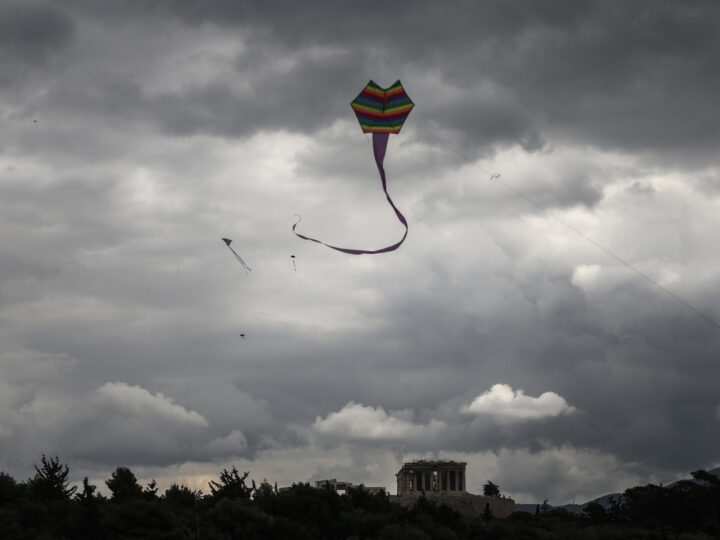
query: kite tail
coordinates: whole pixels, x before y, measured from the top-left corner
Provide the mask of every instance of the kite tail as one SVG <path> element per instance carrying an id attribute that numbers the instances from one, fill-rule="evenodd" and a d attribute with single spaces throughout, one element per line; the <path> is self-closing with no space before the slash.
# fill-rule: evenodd
<path id="1" fill-rule="evenodd" d="M 246 273 L 252 271 L 252 270 L 232 247 L 228 246 L 229 248 L 235 256 L 236 258 L 241 264 Z"/>
<path id="2" fill-rule="evenodd" d="M 231 246 L 232 240 L 228 238 L 220 238 L 226 245 L 240 263 L 245 271 L 246 275 L 251 269 L 240 256 Z"/>
<path id="3" fill-rule="evenodd" d="M 375 250 L 365 250 L 345 248 L 335 246 L 328 244 L 316 239 L 299 234 L 295 229 L 299 221 L 294 224 L 292 228 L 293 232 L 300 238 L 318 243 L 335 250 L 348 254 L 358 255 L 365 254 L 375 254 L 388 252 L 396 250 L 406 239 L 408 232 L 408 224 L 406 219 L 393 202 L 387 190 L 387 183 L 383 164 L 389 137 L 389 133 L 381 133 L 373 132 L 373 150 L 376 163 L 382 182 L 383 190 L 389 203 L 393 209 L 398 219 L 405 226 L 405 232 L 401 240 L 396 243 L 386 247 Z"/>

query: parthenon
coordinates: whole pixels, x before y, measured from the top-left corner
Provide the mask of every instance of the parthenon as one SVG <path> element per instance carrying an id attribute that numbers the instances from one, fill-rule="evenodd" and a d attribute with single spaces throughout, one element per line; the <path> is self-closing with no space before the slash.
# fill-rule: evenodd
<path id="1" fill-rule="evenodd" d="M 420 497 L 425 498 L 450 507 L 465 515 L 479 516 L 486 512 L 496 517 L 507 517 L 515 511 L 515 504 L 513 500 L 501 495 L 495 496 L 478 495 L 467 492 L 466 475 L 467 462 L 459 462 L 447 460 L 417 460 L 404 463 L 397 475 L 397 496 L 390 499 L 406 507 L 412 507 Z"/>
<path id="2" fill-rule="evenodd" d="M 467 493 L 465 478 L 466 462 L 445 461 L 415 460 L 404 464 L 396 475 L 397 481 L 397 496 L 426 493 L 434 493 L 452 495 L 462 495 Z"/>

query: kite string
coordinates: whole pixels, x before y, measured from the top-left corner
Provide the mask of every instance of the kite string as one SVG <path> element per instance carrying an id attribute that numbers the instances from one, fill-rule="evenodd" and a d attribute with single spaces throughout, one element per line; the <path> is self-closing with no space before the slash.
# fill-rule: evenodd
<path id="1" fill-rule="evenodd" d="M 720 330 L 720 323 L 713 318 L 673 292 L 633 265 L 562 219 L 557 216 L 547 208 L 516 188 L 501 179 L 499 173 L 492 173 L 457 150 L 442 138 L 418 125 L 421 131 L 438 141 L 468 164 L 477 168 L 484 172 L 492 179 L 500 183 L 503 187 L 519 196 L 546 214 L 555 221 L 619 262 L 626 267 L 662 291 L 675 300 L 691 310 L 716 328 Z"/>

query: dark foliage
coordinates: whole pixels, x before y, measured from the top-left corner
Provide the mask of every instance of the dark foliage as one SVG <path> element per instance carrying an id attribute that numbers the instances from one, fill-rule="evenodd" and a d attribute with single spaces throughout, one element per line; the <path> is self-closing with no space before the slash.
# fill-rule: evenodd
<path id="1" fill-rule="evenodd" d="M 483 495 L 488 496 L 500 496 L 500 491 L 499 486 L 491 481 L 489 481 L 483 485 Z"/>
<path id="2" fill-rule="evenodd" d="M 134 499 L 142 496 L 142 489 L 135 476 L 129 468 L 125 467 L 118 467 L 112 474 L 110 479 L 105 482 L 112 495 L 111 499 L 116 502 L 126 501 L 130 499 Z"/>
<path id="3" fill-rule="evenodd" d="M 371 493 L 359 486 L 342 496 L 329 489 L 317 489 L 301 482 L 281 491 L 265 480 L 258 486 L 234 468 L 222 471 L 217 481 L 210 482 L 210 495 L 204 495 L 183 485 L 173 484 L 160 497 L 154 480 L 143 488 L 128 467 L 118 467 L 106 482 L 112 496 L 106 498 L 96 493 L 97 489 L 85 478 L 80 489 L 70 486 L 68 467 L 61 465 L 59 459 L 42 457 L 33 479 L 20 483 L 0 471 L 0 537 L 16 539 L 152 539 L 205 540 L 300 539 L 357 540 L 366 539 L 419 540 L 556 538 L 561 539 L 703 539 L 720 538 L 720 479 L 702 470 L 693 472 L 693 479 L 666 487 L 651 485 L 632 488 L 608 505 L 587 504 L 583 516 L 552 507 L 546 502 L 534 514 L 518 512 L 505 519 L 496 518 L 489 509 L 479 516 L 468 517 L 422 496 L 412 508 L 401 507 L 385 495 Z"/>
<path id="4" fill-rule="evenodd" d="M 67 500 L 73 495 L 77 488 L 75 487 L 69 487 L 68 477 L 69 471 L 68 467 L 61 465 L 57 456 L 48 459 L 43 453 L 41 460 L 41 467 L 35 466 L 36 475 L 26 483 L 35 499 L 46 502 Z"/>
<path id="5" fill-rule="evenodd" d="M 234 466 L 231 471 L 224 469 L 220 474 L 219 482 L 211 481 L 209 485 L 212 495 L 216 500 L 227 499 L 249 499 L 254 489 L 246 485 L 245 481 L 250 473 L 246 472 L 241 476 Z"/>

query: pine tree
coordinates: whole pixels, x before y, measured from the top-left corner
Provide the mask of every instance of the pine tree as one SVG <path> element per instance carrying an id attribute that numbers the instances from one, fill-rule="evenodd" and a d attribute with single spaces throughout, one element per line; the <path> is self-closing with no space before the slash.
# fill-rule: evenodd
<path id="1" fill-rule="evenodd" d="M 495 497 L 500 496 L 500 491 L 499 486 L 491 481 L 489 481 L 483 485 L 483 495 L 488 496 L 493 496 Z"/>
<path id="2" fill-rule="evenodd" d="M 241 477 L 234 465 L 231 471 L 224 469 L 221 473 L 219 478 L 220 482 L 210 481 L 209 485 L 213 498 L 218 499 L 224 498 L 231 499 L 249 499 L 254 491 L 254 487 L 248 487 L 245 482 L 250 472 L 245 472 Z"/>
<path id="3" fill-rule="evenodd" d="M 41 466 L 34 465 L 36 473 L 34 478 L 28 480 L 27 484 L 33 497 L 44 502 L 69 500 L 76 490 L 75 486 L 69 487 L 68 477 L 69 473 L 69 469 L 67 465 L 61 465 L 58 457 L 48 458 L 43 454 L 41 460 Z"/>
<path id="4" fill-rule="evenodd" d="M 142 489 L 135 476 L 129 468 L 125 467 L 117 467 L 115 471 L 112 473 L 111 478 L 106 481 L 106 485 L 111 491 L 113 500 L 122 500 L 130 498 L 138 497 L 142 495 Z"/>

